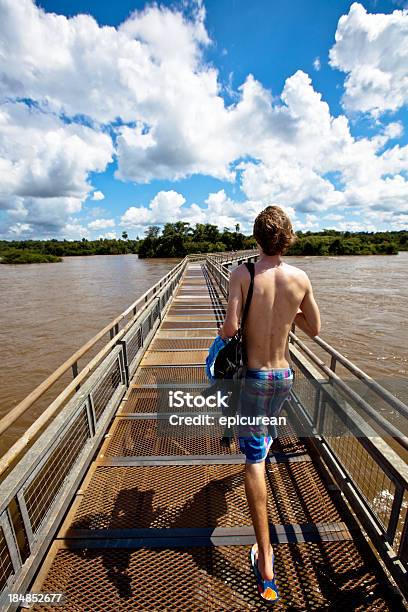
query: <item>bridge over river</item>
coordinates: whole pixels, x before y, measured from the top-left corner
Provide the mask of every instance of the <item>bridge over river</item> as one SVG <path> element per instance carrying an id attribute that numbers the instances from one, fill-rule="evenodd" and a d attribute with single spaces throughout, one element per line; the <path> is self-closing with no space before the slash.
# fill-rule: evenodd
<path id="1" fill-rule="evenodd" d="M 197 393 L 208 385 L 203 366 L 209 345 L 224 317 L 230 265 L 258 257 L 254 251 L 185 258 L 159 282 L 91 340 L 0 422 L 1 433 L 72 370 L 73 378 L 57 395 L 20 440 L 0 460 L 0 582 L 2 611 L 30 605 L 28 599 L 18 602 L 15 593 L 63 593 L 62 609 L 70 611 L 119 610 L 255 610 L 263 607 L 249 566 L 248 551 L 255 540 L 244 492 L 244 462 L 234 437 L 229 445 L 221 445 L 222 427 L 202 428 L 192 436 L 186 425 L 172 435 L 163 399 L 171 387 Z M 281 600 L 275 607 L 280 610 L 402 610 L 408 594 L 408 469 L 405 460 L 408 440 L 377 405 L 388 407 L 407 424 L 408 408 L 320 338 L 304 341 L 292 329 L 289 347 L 295 371 L 293 392 L 284 409 L 288 424 L 281 426 L 267 465 L 266 476 L 269 489 L 269 519 Z M 33 610 L 54 610 L 49 601 L 33 602 Z"/>

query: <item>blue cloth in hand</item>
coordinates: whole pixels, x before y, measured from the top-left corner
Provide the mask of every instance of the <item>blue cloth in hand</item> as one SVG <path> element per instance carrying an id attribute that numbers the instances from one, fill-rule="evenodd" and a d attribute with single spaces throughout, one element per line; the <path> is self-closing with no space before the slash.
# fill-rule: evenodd
<path id="1" fill-rule="evenodd" d="M 215 380 L 214 375 L 214 366 L 216 358 L 220 350 L 226 346 L 228 340 L 222 340 L 221 336 L 217 336 L 212 343 L 209 350 L 206 360 L 206 375 L 212 383 Z"/>

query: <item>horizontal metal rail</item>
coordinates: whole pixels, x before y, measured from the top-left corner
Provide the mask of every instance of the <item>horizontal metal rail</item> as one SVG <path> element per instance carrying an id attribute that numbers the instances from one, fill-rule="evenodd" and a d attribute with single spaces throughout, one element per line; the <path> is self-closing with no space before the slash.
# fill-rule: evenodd
<path id="1" fill-rule="evenodd" d="M 332 472 L 364 529 L 369 535 L 381 559 L 406 597 L 408 593 L 408 468 L 405 460 L 378 434 L 378 428 L 397 441 L 403 449 L 408 450 L 408 439 L 369 402 L 347 384 L 335 371 L 336 362 L 341 363 L 368 389 L 405 418 L 408 414 L 408 407 L 331 346 L 319 337 L 312 338 L 315 344 L 324 349 L 330 357 L 330 366 L 326 365 L 293 331 L 289 333 L 291 357 L 296 370 L 292 402 L 292 417 L 300 422 L 299 436 L 310 437 L 316 448 Z M 207 268 L 224 296 L 228 297 L 229 271 L 211 256 L 207 258 Z M 367 421 L 367 415 L 376 426 L 372 427 Z"/>
<path id="2" fill-rule="evenodd" d="M 217 263 L 221 263 L 223 265 L 227 265 L 231 264 L 235 262 L 243 262 L 253 258 L 259 258 L 259 251 L 256 248 L 252 249 L 239 251 L 232 251 L 207 255 L 207 259 L 211 259 Z"/>
<path id="3" fill-rule="evenodd" d="M 331 355 L 332 359 L 330 369 L 334 371 L 337 361 L 345 367 L 353 374 L 363 382 L 380 397 L 399 412 L 404 417 L 408 418 L 408 407 L 398 398 L 379 384 L 351 361 L 318 336 L 313 338 L 314 342 Z"/>
<path id="4" fill-rule="evenodd" d="M 304 353 L 328 378 L 348 399 L 352 401 L 377 423 L 381 429 L 395 439 L 404 449 L 408 450 L 408 440 L 407 436 L 401 435 L 401 429 L 396 427 L 385 418 L 372 406 L 367 402 L 355 391 L 348 385 L 328 366 L 317 356 L 292 332 L 290 332 L 290 337 L 293 343 L 300 347 Z M 408 409 L 403 403 L 402 405 L 407 411 Z"/>

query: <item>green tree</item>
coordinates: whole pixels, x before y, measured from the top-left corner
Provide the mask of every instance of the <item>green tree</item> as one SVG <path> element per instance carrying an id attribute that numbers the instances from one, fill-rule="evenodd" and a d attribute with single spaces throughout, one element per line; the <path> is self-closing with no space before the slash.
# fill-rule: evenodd
<path id="1" fill-rule="evenodd" d="M 157 238 L 160 232 L 160 226 L 154 225 L 153 226 L 149 226 L 145 231 L 145 234 L 146 238 Z"/>

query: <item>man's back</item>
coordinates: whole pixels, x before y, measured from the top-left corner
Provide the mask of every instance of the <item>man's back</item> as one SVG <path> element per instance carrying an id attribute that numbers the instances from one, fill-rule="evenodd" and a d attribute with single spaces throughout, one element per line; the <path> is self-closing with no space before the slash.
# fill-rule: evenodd
<path id="1" fill-rule="evenodd" d="M 302 270 L 278 260 L 276 264 L 270 258 L 262 258 L 255 265 L 255 275 L 253 296 L 244 331 L 244 337 L 247 353 L 247 366 L 252 369 L 267 369 L 287 367 L 289 362 L 288 335 L 292 324 L 300 308 L 309 311 L 312 319 L 316 308 L 309 280 L 306 274 Z M 244 305 L 250 282 L 250 276 L 246 266 L 242 265 L 234 271 L 234 275 L 239 281 L 241 288 L 241 303 Z"/>
<path id="2" fill-rule="evenodd" d="M 257 577 L 258 592 L 264 601 L 277 601 L 279 597 L 273 565 L 273 551 L 270 540 L 267 506 L 267 493 L 265 481 L 265 462 L 272 443 L 279 432 L 264 423 L 263 417 L 276 417 L 290 394 L 293 382 L 293 371 L 289 363 L 288 335 L 293 322 L 311 336 L 318 335 L 320 328 L 320 316 L 309 279 L 304 272 L 283 262 L 281 257 L 296 239 L 290 220 L 282 208 L 268 205 L 255 219 L 253 235 L 260 248 L 260 259 L 255 265 L 254 293 L 244 329 L 247 358 L 247 368 L 240 398 L 241 416 L 252 415 L 261 417 L 262 425 L 253 422 L 242 423 L 239 433 L 239 446 L 246 457 L 245 488 L 257 541 L 251 551 L 251 562 Z M 238 330 L 250 282 L 249 270 L 243 264 L 231 272 L 226 317 L 218 333 L 224 338 L 232 337 Z"/>

